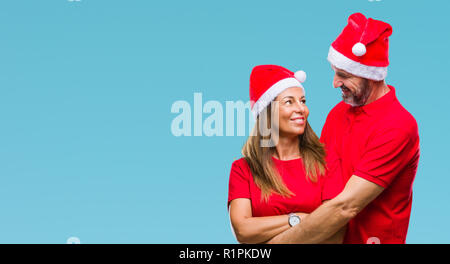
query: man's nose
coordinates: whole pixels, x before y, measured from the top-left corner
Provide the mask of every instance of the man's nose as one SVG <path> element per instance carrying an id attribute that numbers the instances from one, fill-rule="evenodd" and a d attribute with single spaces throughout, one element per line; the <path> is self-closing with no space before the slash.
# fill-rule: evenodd
<path id="1" fill-rule="evenodd" d="M 342 86 L 343 84 L 342 80 L 335 74 L 334 76 L 333 83 L 334 88 L 337 88 Z"/>

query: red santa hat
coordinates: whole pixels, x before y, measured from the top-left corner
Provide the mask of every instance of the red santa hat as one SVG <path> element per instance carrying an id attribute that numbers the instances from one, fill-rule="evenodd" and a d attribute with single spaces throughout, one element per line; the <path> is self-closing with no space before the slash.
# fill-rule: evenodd
<path id="1" fill-rule="evenodd" d="M 387 75 L 387 67 L 389 64 L 388 54 L 389 44 L 389 37 L 392 33 L 392 27 L 388 24 L 384 22 L 370 18 L 368 20 L 362 13 L 354 13 L 348 19 L 348 24 L 337 38 L 332 44 L 329 50 L 328 59 L 331 64 L 337 68 L 348 72 L 357 76 L 377 81 L 384 80 Z"/>
<path id="2" fill-rule="evenodd" d="M 303 83 L 306 79 L 306 73 L 303 71 L 298 71 L 294 73 L 283 67 L 275 65 L 260 65 L 253 68 L 250 78 L 250 98 L 252 111 L 256 119 L 259 114 L 281 93 L 288 88 L 295 87 L 300 87 L 304 89 L 301 83 Z"/>

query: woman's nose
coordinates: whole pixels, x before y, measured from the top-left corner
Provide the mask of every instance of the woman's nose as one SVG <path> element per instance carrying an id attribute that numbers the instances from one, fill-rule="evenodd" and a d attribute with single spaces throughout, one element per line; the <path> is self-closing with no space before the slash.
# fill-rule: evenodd
<path id="1" fill-rule="evenodd" d="M 305 110 L 305 106 L 299 99 L 296 104 L 296 112 L 302 113 L 303 114 Z"/>

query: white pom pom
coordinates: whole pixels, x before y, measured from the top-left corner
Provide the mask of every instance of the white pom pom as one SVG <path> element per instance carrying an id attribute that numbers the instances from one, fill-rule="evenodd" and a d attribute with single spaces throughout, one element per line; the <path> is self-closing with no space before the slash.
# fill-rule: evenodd
<path id="1" fill-rule="evenodd" d="M 301 83 L 305 82 L 306 80 L 306 73 L 303 71 L 296 71 L 294 75 L 297 80 Z"/>
<path id="2" fill-rule="evenodd" d="M 362 43 L 359 42 L 357 43 L 353 46 L 352 51 L 354 55 L 360 57 L 366 54 L 366 46 Z"/>

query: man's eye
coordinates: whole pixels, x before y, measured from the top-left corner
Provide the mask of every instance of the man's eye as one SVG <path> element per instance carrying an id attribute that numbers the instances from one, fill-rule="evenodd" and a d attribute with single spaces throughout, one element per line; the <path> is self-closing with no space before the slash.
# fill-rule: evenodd
<path id="1" fill-rule="evenodd" d="M 306 100 L 305 99 L 301 101 L 303 104 L 306 104 Z"/>
<path id="2" fill-rule="evenodd" d="M 293 102 L 291 100 L 287 100 L 286 102 L 285 100 L 285 104 L 291 104 Z"/>

